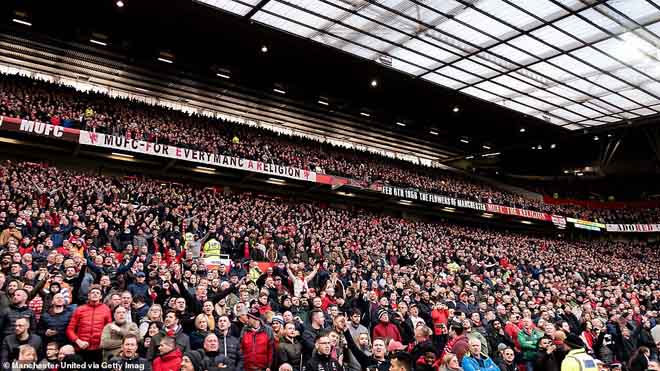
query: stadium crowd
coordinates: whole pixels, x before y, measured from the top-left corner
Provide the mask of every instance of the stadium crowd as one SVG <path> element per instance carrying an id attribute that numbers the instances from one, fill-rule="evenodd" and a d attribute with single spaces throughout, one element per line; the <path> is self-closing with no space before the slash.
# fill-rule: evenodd
<path id="1" fill-rule="evenodd" d="M 29 362 L 78 364 L 106 360 L 118 369 L 264 371 L 355 371 L 526 370 L 549 371 L 596 370 L 597 364 L 634 371 L 657 370 L 660 347 L 660 251 L 657 244 L 637 242 L 583 241 L 533 236 L 458 225 L 405 220 L 360 210 L 245 193 L 228 195 L 215 189 L 133 177 L 107 177 L 24 162 L 4 162 L 0 168 L 0 331 L 4 334 L 0 355 L 3 367 L 12 361 L 14 370 Z M 222 254 L 230 258 L 205 264 Z"/>
<path id="2" fill-rule="evenodd" d="M 77 91 L 70 87 L 14 75 L 4 75 L 0 85 L 0 115 L 15 117 L 110 134 L 210 152 L 287 165 L 355 179 L 366 186 L 378 182 L 404 187 L 411 187 L 453 197 L 469 200 L 523 208 L 602 222 L 657 223 L 660 218 L 659 209 L 589 209 L 582 207 L 566 205 L 551 205 L 500 189 L 469 177 L 381 156 L 376 154 L 339 147 L 305 138 L 274 133 L 265 129 L 243 125 L 125 99 L 113 98 L 103 94 Z"/>

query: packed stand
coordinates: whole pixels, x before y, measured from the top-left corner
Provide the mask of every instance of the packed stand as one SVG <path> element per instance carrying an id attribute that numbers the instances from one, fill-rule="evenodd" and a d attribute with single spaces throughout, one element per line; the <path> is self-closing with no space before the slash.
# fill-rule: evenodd
<path id="1" fill-rule="evenodd" d="M 253 194 L 226 195 L 213 189 L 132 177 L 104 177 L 32 163 L 5 163 L 0 168 L 0 330 L 3 336 L 0 362 L 17 366 L 39 362 L 44 367 L 62 361 L 69 365 L 102 360 L 126 369 L 260 371 L 430 370 L 577 370 L 591 361 L 632 370 L 655 369 L 660 348 L 660 286 L 660 250 L 656 244 L 550 239 L 454 225 L 414 222 L 377 215 L 365 210 L 346 210 Z M 209 269 L 202 258 L 217 258 L 226 253 L 231 259 Z M 259 266 L 271 256 L 273 263 Z"/>
<path id="2" fill-rule="evenodd" d="M 279 134 L 263 129 L 228 122 L 125 99 L 113 98 L 103 94 L 76 92 L 73 88 L 18 76 L 3 75 L 0 85 L 0 115 L 5 115 L 116 135 L 188 148 L 293 166 L 356 179 L 366 186 L 378 182 L 405 187 L 412 187 L 468 200 L 491 203 L 601 221 L 635 222 L 641 220 L 660 221 L 660 212 L 656 209 L 627 209 L 623 211 L 596 210 L 567 206 L 553 206 L 493 187 L 465 176 L 389 158 L 374 154 L 335 146 L 300 137 Z"/>

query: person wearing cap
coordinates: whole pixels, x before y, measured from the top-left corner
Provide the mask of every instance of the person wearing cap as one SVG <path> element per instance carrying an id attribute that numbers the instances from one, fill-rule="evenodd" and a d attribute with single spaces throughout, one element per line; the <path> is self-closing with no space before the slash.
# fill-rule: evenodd
<path id="1" fill-rule="evenodd" d="M 586 353 L 585 347 L 581 339 L 573 334 L 569 334 L 566 339 L 565 342 L 571 349 L 566 356 L 564 360 L 561 364 L 561 371 L 598 371 L 598 368 L 595 359 Z"/>
<path id="2" fill-rule="evenodd" d="M 141 294 L 145 299 L 147 304 L 151 304 L 151 297 L 148 292 L 149 286 L 145 283 L 146 279 L 146 275 L 144 272 L 140 271 L 135 274 L 135 282 L 129 284 L 127 289 L 131 293 L 132 297 L 136 297 Z"/>
<path id="3" fill-rule="evenodd" d="M 461 363 L 464 371 L 499 371 L 499 367 L 485 354 L 481 350 L 481 341 L 475 338 L 471 338 L 469 341 L 469 346 L 470 348 L 469 353 L 464 356 Z"/>
<path id="4" fill-rule="evenodd" d="M 124 370 L 142 370 L 151 371 L 151 363 L 144 358 L 140 357 L 138 353 L 138 337 L 133 334 L 127 334 L 122 340 L 120 353 L 109 360 L 109 363 L 115 367 L 119 366 L 119 369 Z"/>
<path id="5" fill-rule="evenodd" d="M 275 340 L 271 328 L 262 323 L 259 312 L 256 308 L 250 308 L 248 315 L 248 326 L 244 326 L 240 339 L 240 348 L 244 358 L 244 367 L 246 371 L 269 371 L 273 365 L 275 349 Z"/>
<path id="6" fill-rule="evenodd" d="M 78 353 L 86 357 L 87 360 L 100 362 L 102 357 L 100 346 L 101 339 L 104 327 L 112 321 L 112 315 L 108 306 L 101 302 L 101 290 L 99 285 L 91 285 L 87 303 L 76 308 L 67 327 L 66 334 L 69 340 L 74 344 Z"/>
<path id="7" fill-rule="evenodd" d="M 184 353 L 181 362 L 181 366 L 180 371 L 193 371 L 204 370 L 203 365 L 203 356 L 197 351 L 192 351 Z"/>
<path id="8" fill-rule="evenodd" d="M 386 309 L 379 309 L 377 313 L 379 322 L 374 328 L 372 332 L 373 338 L 381 337 L 382 338 L 387 338 L 401 342 L 402 340 L 398 327 L 394 324 L 390 322 L 389 313 Z"/>

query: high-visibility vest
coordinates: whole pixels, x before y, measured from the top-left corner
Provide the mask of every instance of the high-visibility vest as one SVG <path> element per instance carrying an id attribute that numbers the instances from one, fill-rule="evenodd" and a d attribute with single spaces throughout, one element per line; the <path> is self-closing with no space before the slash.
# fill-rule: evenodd
<path id="1" fill-rule="evenodd" d="M 205 258 L 206 257 L 219 257 L 221 253 L 221 244 L 214 238 L 204 244 L 204 248 L 203 249 Z"/>
<path id="2" fill-rule="evenodd" d="M 596 362 L 593 357 L 592 357 L 585 352 L 584 348 L 571 350 L 567 355 L 561 365 L 561 371 L 598 371 L 598 368 Z"/>

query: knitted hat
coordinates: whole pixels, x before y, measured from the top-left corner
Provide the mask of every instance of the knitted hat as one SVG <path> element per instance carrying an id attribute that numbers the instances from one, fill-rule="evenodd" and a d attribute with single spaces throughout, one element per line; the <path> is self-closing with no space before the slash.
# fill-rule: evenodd
<path id="1" fill-rule="evenodd" d="M 272 318 L 272 323 L 276 323 L 275 322 L 279 323 L 283 325 L 284 324 L 284 320 L 282 316 L 280 315 L 274 315 Z"/>
<path id="2" fill-rule="evenodd" d="M 195 370 L 201 370 L 202 368 L 202 364 L 203 358 L 201 354 L 197 351 L 192 351 L 184 353 L 184 356 L 189 358 Z"/>
<path id="3" fill-rule="evenodd" d="M 389 314 L 387 310 L 383 309 L 379 309 L 377 313 L 377 316 L 379 320 L 380 320 L 383 315 Z"/>

